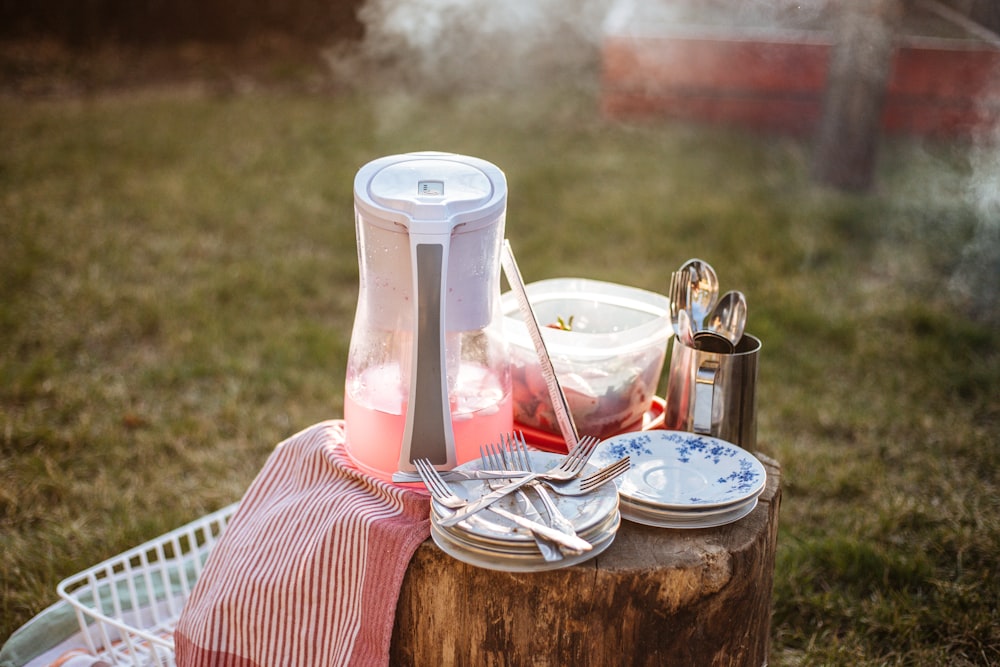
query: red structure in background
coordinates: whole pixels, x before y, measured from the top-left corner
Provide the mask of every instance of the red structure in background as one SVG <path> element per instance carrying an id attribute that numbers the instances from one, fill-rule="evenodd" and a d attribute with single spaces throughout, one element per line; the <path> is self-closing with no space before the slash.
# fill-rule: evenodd
<path id="1" fill-rule="evenodd" d="M 1000 48 L 982 46 L 978 48 L 957 49 L 929 44 L 902 45 L 896 51 L 883 114 L 883 126 L 887 131 L 917 134 L 942 134 L 947 135 L 966 134 L 978 127 L 1000 121 Z"/>
<path id="2" fill-rule="evenodd" d="M 604 113 L 613 118 L 661 117 L 739 125 L 761 130 L 804 134 L 815 130 L 821 118 L 833 35 L 819 30 L 728 29 L 717 26 L 670 26 L 659 36 L 648 22 L 636 31 L 623 30 L 606 34 L 602 46 L 602 102 Z M 967 135 L 978 127 L 1000 121 L 1000 37 L 995 43 L 971 35 L 965 39 L 902 34 L 897 37 L 882 119 L 884 132 L 949 136 Z"/>

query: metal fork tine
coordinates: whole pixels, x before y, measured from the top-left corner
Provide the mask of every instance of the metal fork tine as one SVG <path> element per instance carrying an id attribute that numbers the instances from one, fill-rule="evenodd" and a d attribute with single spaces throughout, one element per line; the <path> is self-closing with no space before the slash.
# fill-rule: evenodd
<path id="1" fill-rule="evenodd" d="M 581 448 L 585 446 L 587 442 L 586 438 L 582 438 L 573 448 L 569 450 L 566 456 L 558 467 L 562 469 L 572 470 L 578 460 L 578 456 Z"/>
<path id="2" fill-rule="evenodd" d="M 486 446 L 488 454 L 491 468 L 495 470 L 506 470 L 505 460 L 502 447 L 495 443 L 491 443 Z"/>
<path id="3" fill-rule="evenodd" d="M 604 474 L 601 476 L 606 479 L 616 476 L 622 472 L 627 471 L 631 466 L 631 460 L 629 456 L 625 456 L 614 463 L 604 468 Z"/>
<path id="4" fill-rule="evenodd" d="M 588 492 L 592 491 L 615 478 L 624 471 L 623 470 L 619 470 L 612 473 L 606 473 L 589 480 L 585 483 L 581 483 L 580 487 L 581 491 Z"/>
<path id="5" fill-rule="evenodd" d="M 437 497 L 437 495 L 433 479 L 428 476 L 422 464 L 422 460 L 417 459 L 413 461 L 415 467 L 418 474 L 428 491 L 431 493 L 432 497 Z"/>
<path id="6" fill-rule="evenodd" d="M 581 465 L 584 460 L 585 450 L 590 440 L 582 439 L 579 446 L 575 449 L 570 461 L 566 467 L 573 473 L 578 473 L 582 467 Z"/>
<path id="7" fill-rule="evenodd" d="M 436 497 L 438 495 L 436 487 L 435 481 L 432 477 L 428 475 L 421 458 L 413 461 L 415 467 L 418 473 L 431 495 Z"/>
<path id="8" fill-rule="evenodd" d="M 503 442 L 503 438 L 499 444 L 493 444 L 492 447 L 495 454 L 495 463 L 498 467 L 499 470 L 511 470 L 510 457 L 509 449 Z"/>
<path id="9" fill-rule="evenodd" d="M 630 457 L 626 456 L 613 463 L 608 465 L 585 478 L 581 480 L 580 485 L 582 489 L 591 489 L 601 485 L 628 470 L 630 466 Z"/>
<path id="10" fill-rule="evenodd" d="M 577 474 L 581 468 L 581 464 L 584 459 L 582 451 L 583 447 L 575 449 L 573 456 L 569 459 L 567 464 L 565 467 L 570 471 Z M 586 441 L 581 440 L 582 445 L 586 447 Z"/>
<path id="11" fill-rule="evenodd" d="M 672 314 L 672 317 L 675 318 L 678 311 L 680 292 L 679 293 L 680 279 L 679 272 L 675 271 L 671 273 L 670 280 L 670 285 L 669 296 Z"/>
<path id="12" fill-rule="evenodd" d="M 589 485 L 607 479 L 607 477 L 616 473 L 626 465 L 625 460 L 623 459 L 608 465 L 582 479 L 580 483 L 581 487 Z"/>
<path id="13" fill-rule="evenodd" d="M 499 444 L 495 445 L 499 459 L 498 464 L 501 470 L 509 470 L 516 467 L 513 462 L 512 451 L 510 444 L 510 435 L 505 433 L 501 435 Z"/>
<path id="14" fill-rule="evenodd" d="M 523 437 L 523 433 L 519 433 L 511 437 L 508 443 L 515 464 L 519 469 L 530 472 L 532 469 L 529 455 L 526 443 Z"/>
<path id="15" fill-rule="evenodd" d="M 577 473 L 581 472 L 600 440 L 592 436 L 587 436 L 581 440 L 582 445 L 579 449 L 573 471 Z"/>
<path id="16" fill-rule="evenodd" d="M 433 467 L 430 462 L 424 459 L 418 459 L 413 462 L 417 470 L 432 496 L 441 499 L 452 495 L 446 483 Z"/>
<path id="17" fill-rule="evenodd" d="M 508 433 L 502 434 L 500 449 L 503 456 L 503 461 L 507 469 L 512 469 L 518 466 L 519 462 L 515 450 L 513 443 L 512 435 Z"/>
<path id="18" fill-rule="evenodd" d="M 573 447 L 566 455 L 566 456 L 557 467 L 562 470 L 573 471 L 573 465 L 578 459 L 579 454 L 582 447 L 586 446 L 587 440 L 586 438 L 581 438 Z"/>

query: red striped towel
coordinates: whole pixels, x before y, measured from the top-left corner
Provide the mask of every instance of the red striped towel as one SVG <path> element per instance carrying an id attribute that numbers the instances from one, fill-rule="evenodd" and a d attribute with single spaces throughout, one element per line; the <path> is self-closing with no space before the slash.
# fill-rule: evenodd
<path id="1" fill-rule="evenodd" d="M 396 604 L 402 580 L 413 552 L 429 535 L 429 502 L 427 494 L 380 481 L 356 469 L 345 451 L 343 421 L 330 421 L 315 425 L 279 444 L 246 494 L 212 553 L 183 611 L 174 634 L 177 667 L 311 667 L 341 665 L 387 665 Z"/>

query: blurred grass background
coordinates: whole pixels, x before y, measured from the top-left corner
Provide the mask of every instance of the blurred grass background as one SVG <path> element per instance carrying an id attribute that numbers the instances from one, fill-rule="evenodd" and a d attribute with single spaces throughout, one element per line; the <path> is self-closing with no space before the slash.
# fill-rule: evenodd
<path id="1" fill-rule="evenodd" d="M 224 94 L 195 90 L 0 100 L 0 637 L 5 637 L 54 600 L 58 580 L 238 499 L 277 442 L 318 420 L 341 417 L 344 370 L 358 290 L 351 188 L 355 171 L 372 157 L 427 148 L 486 157 L 506 170 L 510 193 L 507 230 L 526 280 L 578 275 L 664 291 L 670 271 L 692 255 L 711 261 L 724 289 L 742 289 L 750 302 L 749 330 L 764 340 L 759 393 L 759 443 L 784 469 L 774 601 L 772 665 L 985 665 L 1000 662 L 1000 487 L 1000 357 L 996 208 L 969 197 L 982 180 L 971 145 L 898 139 L 883 144 L 876 193 L 850 196 L 817 189 L 808 181 L 809 141 L 672 123 L 627 125 L 601 119 L 593 91 L 573 90 L 422 96 L 391 91 L 316 95 L 280 89 Z"/>

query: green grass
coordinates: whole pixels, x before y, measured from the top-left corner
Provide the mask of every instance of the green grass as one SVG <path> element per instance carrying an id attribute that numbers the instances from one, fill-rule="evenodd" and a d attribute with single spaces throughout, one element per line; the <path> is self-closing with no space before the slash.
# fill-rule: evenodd
<path id="1" fill-rule="evenodd" d="M 583 93 L 458 97 L 431 102 L 402 94 L 321 96 L 260 92 L 236 96 L 114 95 L 52 101 L 0 101 L 0 638 L 55 600 L 58 580 L 239 498 L 276 442 L 317 421 L 341 416 L 344 370 L 358 289 L 351 191 L 355 171 L 375 156 L 421 149 L 458 151 L 490 159 L 506 171 L 510 190 L 507 230 L 527 280 L 579 275 L 665 291 L 669 272 L 692 255 L 714 263 L 724 289 L 743 289 L 750 303 L 750 331 L 764 339 L 759 395 L 759 442 L 783 467 L 783 492 L 775 582 L 772 665 L 984 665 L 1000 661 L 1000 478 L 1000 337 L 997 314 L 996 210 L 966 201 L 980 173 L 963 145 L 895 140 L 884 144 L 876 193 L 863 198 L 821 191 L 807 181 L 810 146 L 804 141 L 674 124 L 621 125 L 599 118 L 596 101 Z"/>

